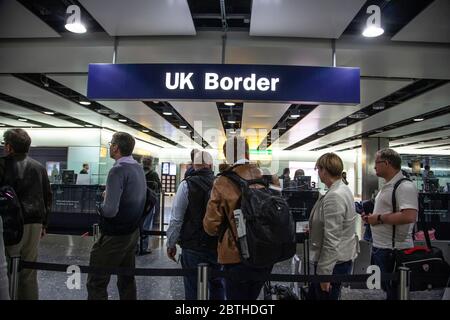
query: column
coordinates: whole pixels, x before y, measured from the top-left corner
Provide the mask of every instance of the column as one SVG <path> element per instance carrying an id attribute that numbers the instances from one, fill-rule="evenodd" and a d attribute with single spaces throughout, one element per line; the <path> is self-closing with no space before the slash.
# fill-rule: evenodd
<path id="1" fill-rule="evenodd" d="M 379 190 L 379 180 L 375 173 L 374 167 L 375 165 L 376 151 L 389 147 L 389 140 L 386 138 L 376 138 L 362 138 L 362 143 L 362 200 L 366 200 L 370 199 L 373 193 L 377 190 Z"/>

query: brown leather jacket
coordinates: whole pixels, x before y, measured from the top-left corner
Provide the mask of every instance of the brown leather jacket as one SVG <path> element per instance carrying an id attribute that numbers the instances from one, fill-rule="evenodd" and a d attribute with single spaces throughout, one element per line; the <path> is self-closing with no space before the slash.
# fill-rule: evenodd
<path id="1" fill-rule="evenodd" d="M 203 220 L 203 225 L 205 230 L 209 235 L 216 236 L 220 234 L 224 227 L 223 222 L 225 218 L 228 220 L 233 230 L 231 234 L 229 227 L 225 232 L 222 239 L 218 244 L 218 262 L 221 264 L 235 264 L 241 262 L 235 238 L 232 236 L 237 234 L 236 226 L 234 220 L 233 211 L 240 206 L 240 191 L 234 183 L 224 176 L 221 176 L 215 180 L 209 201 L 207 207 L 206 213 Z M 239 176 L 247 180 L 254 179 L 259 179 L 262 177 L 260 169 L 254 164 L 243 164 L 239 165 L 234 165 L 232 168 Z M 253 188 L 261 188 L 264 186 L 256 185 L 252 185 Z M 273 179 L 274 184 L 279 185 L 278 182 Z"/>

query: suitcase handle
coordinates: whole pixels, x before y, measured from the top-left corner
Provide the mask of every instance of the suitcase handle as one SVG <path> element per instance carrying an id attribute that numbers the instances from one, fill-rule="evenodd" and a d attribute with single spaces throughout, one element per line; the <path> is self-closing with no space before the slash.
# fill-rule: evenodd
<path id="1" fill-rule="evenodd" d="M 416 247 L 409 249 L 405 250 L 404 253 L 408 255 L 413 253 L 417 251 L 424 251 L 429 252 L 431 251 L 428 247 L 424 246 L 416 246 Z"/>

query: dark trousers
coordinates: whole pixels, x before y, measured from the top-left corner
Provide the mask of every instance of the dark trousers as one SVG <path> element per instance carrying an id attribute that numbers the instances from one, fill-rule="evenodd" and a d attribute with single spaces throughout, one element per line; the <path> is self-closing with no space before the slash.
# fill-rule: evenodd
<path id="1" fill-rule="evenodd" d="M 227 300 L 256 300 L 258 297 L 263 286 L 266 281 L 259 281 L 240 279 L 226 279 L 225 283 Z M 231 264 L 229 265 L 224 265 L 224 270 L 238 274 L 246 273 L 250 273 L 264 275 L 268 275 L 271 273 L 273 266 L 266 268 L 252 268 L 243 264 Z"/>
<path id="2" fill-rule="evenodd" d="M 94 244 L 90 256 L 90 266 L 105 267 L 118 267 L 135 268 L 135 249 L 139 235 L 139 229 L 138 229 L 130 235 L 112 236 L 101 235 L 99 239 Z M 88 300 L 108 300 L 107 288 L 110 280 L 110 275 L 89 274 L 87 281 Z M 136 286 L 134 276 L 117 276 L 118 279 L 117 284 L 121 300 L 136 300 Z"/>
<path id="3" fill-rule="evenodd" d="M 384 249 L 372 247 L 371 263 L 380 267 L 381 273 L 392 273 L 394 268 L 393 249 Z M 381 282 L 382 289 L 386 292 L 387 295 L 386 300 L 398 300 L 398 291 L 396 283 L 386 282 Z"/>
<path id="4" fill-rule="evenodd" d="M 215 252 L 201 251 L 183 248 L 181 255 L 181 263 L 183 268 L 197 268 L 198 264 L 203 263 L 209 264 L 210 268 L 216 270 L 221 271 L 221 266 L 217 262 L 217 253 Z M 208 281 L 209 291 L 209 300 L 225 300 L 225 290 L 223 278 L 215 278 Z M 197 300 L 197 274 L 186 276 L 184 276 L 185 300 Z"/>
<path id="5" fill-rule="evenodd" d="M 340 300 L 341 286 L 342 286 L 340 282 L 331 282 L 331 287 L 329 292 L 322 291 L 321 286 L 320 288 L 320 283 L 312 283 L 310 289 L 310 299 L 315 300 Z M 336 264 L 333 270 L 333 275 L 340 275 L 351 274 L 352 268 L 352 261 L 350 260 L 345 262 Z M 315 273 L 316 271 L 317 265 L 315 265 Z"/>

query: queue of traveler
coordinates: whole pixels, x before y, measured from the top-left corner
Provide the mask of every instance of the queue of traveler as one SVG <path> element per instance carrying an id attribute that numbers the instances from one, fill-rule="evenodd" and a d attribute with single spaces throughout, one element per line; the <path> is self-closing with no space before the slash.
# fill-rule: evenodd
<path id="1" fill-rule="evenodd" d="M 238 274 L 247 273 L 266 275 L 271 273 L 273 266 L 253 267 L 243 262 L 241 247 L 238 243 L 238 230 L 234 212 L 240 208 L 241 190 L 225 174 L 215 177 L 212 168 L 213 158 L 206 151 L 193 151 L 193 167 L 180 184 L 175 198 L 167 236 L 167 256 L 176 261 L 177 245 L 181 247 L 181 264 L 183 268 L 191 268 L 202 262 L 207 263 L 213 268 Z M 90 266 L 135 268 L 135 250 L 141 226 L 148 213 L 149 204 L 147 171 L 131 156 L 135 143 L 134 137 L 126 133 L 118 132 L 113 135 L 108 152 L 116 162 L 108 174 L 104 199 L 99 209 L 101 235 L 92 248 L 90 255 Z M 311 240 L 311 257 L 316 275 L 351 274 L 353 262 L 359 251 L 356 229 L 356 216 L 353 195 L 342 177 L 343 162 L 335 153 L 326 153 L 317 160 L 316 169 L 321 180 L 328 188 L 327 192 L 319 198 L 311 213 L 309 221 L 309 236 Z M 13 187 L 21 204 L 24 221 L 23 236 L 18 244 L 6 247 L 0 240 L 0 299 L 9 299 L 6 263 L 11 257 L 18 256 L 27 261 L 37 261 L 39 241 L 45 234 L 52 197 L 46 169 L 36 161 L 27 156 L 31 143 L 29 135 L 23 129 L 9 129 L 3 134 L 5 157 L 0 158 L 0 186 L 8 185 Z M 376 198 L 373 213 L 362 216 L 366 222 L 372 226 L 373 246 L 372 261 L 380 267 L 382 272 L 393 272 L 392 249 L 410 249 L 413 245 L 411 233 L 417 218 L 417 191 L 413 183 L 405 181 L 397 188 L 397 207 L 393 211 L 391 201 L 394 184 L 402 178 L 399 155 L 391 149 L 384 149 L 377 152 L 375 164 L 375 173 L 386 181 Z M 224 148 L 227 164 L 221 166 L 222 171 L 232 171 L 243 179 L 259 181 L 263 178 L 263 171 L 249 160 L 248 142 L 242 137 L 232 137 L 226 141 Z M 258 299 L 264 281 L 231 278 L 224 279 L 210 279 L 210 299 Z M 19 273 L 18 299 L 38 299 L 36 270 L 22 269 Z M 88 299 L 108 299 L 107 288 L 111 276 L 89 274 L 87 283 Z M 314 299 L 340 299 L 340 283 L 312 284 L 309 296 Z M 117 284 L 121 299 L 137 299 L 136 284 L 133 276 L 118 276 Z M 197 299 L 196 276 L 185 276 L 184 281 L 186 299 Z M 389 299 L 396 298 L 395 288 L 386 283 L 382 285 Z M 256 183 L 251 188 L 264 189 L 265 185 Z M 273 176 L 272 185 L 278 185 L 277 177 Z M 392 235 L 392 226 L 396 226 L 395 238 Z"/>

